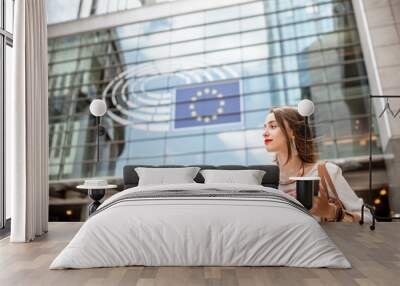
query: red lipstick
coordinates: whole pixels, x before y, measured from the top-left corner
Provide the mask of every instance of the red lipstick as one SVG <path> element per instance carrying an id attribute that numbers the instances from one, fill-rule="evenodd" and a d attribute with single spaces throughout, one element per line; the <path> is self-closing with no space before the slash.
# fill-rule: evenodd
<path id="1" fill-rule="evenodd" d="M 266 144 L 266 145 L 272 142 L 272 139 L 266 138 L 264 138 L 264 144 Z"/>

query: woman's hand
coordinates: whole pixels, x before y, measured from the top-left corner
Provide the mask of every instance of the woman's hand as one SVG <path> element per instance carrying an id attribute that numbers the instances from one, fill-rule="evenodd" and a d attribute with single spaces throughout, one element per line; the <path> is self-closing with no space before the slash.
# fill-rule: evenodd
<path id="1" fill-rule="evenodd" d="M 320 189 L 318 197 L 314 197 L 313 200 L 313 208 L 310 210 L 311 214 L 312 214 L 319 217 L 323 217 L 329 219 L 336 219 L 336 206 L 333 204 L 329 203 L 329 202 L 326 191 L 321 186 Z"/>

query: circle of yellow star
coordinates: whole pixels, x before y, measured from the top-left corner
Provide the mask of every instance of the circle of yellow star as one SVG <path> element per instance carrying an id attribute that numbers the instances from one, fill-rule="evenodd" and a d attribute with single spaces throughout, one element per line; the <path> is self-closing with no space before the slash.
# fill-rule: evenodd
<path id="1" fill-rule="evenodd" d="M 189 104 L 189 108 L 191 112 L 191 117 L 199 122 L 209 123 L 218 119 L 218 115 L 223 113 L 224 112 L 225 100 L 223 100 L 223 94 L 219 93 L 219 92 L 216 88 L 211 89 L 211 91 L 208 87 L 203 89 L 203 91 L 197 91 L 195 96 L 191 97 L 191 104 Z M 210 93 L 210 91 L 212 95 L 218 95 L 216 96 L 219 100 L 219 106 L 217 110 L 217 113 L 212 115 L 199 115 L 196 110 L 195 102 L 197 102 L 197 99 L 202 97 L 203 95 L 208 94 Z"/>

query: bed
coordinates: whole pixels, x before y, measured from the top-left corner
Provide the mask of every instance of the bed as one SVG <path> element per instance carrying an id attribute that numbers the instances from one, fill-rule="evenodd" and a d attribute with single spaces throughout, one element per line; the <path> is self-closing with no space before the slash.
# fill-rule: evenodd
<path id="1" fill-rule="evenodd" d="M 201 169 L 239 170 L 254 169 L 265 171 L 260 185 L 206 183 L 199 172 L 194 179 L 195 183 L 138 186 L 139 178 L 135 170 L 136 166 L 125 166 L 124 171 L 125 190 L 114 195 L 101 204 L 97 210 L 84 224 L 72 240 L 50 265 L 50 269 L 110 267 L 137 265 L 152 266 L 272 266 L 350 268 L 352 266 L 317 222 L 299 202 L 278 190 L 279 174 L 278 168 L 272 165 L 242 166 L 207 166 L 201 165 Z M 183 166 L 162 166 L 170 168 Z"/>

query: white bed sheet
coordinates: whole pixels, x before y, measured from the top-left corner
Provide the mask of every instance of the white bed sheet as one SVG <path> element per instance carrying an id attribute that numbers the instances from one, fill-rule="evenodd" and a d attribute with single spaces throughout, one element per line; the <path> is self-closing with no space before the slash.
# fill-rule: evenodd
<path id="1" fill-rule="evenodd" d="M 314 218 L 289 205 L 261 199 L 228 198 L 179 198 L 124 201 L 111 206 L 88 219 L 72 240 L 51 264 L 50 269 L 105 267 L 136 265 L 155 266 L 277 266 L 351 268 L 351 265 Z M 175 190 L 201 190 L 209 188 L 216 188 L 220 190 L 262 190 L 272 192 L 293 200 L 293 198 L 278 190 L 261 186 L 230 184 L 195 184 L 157 185 L 131 188 L 115 195 L 104 202 L 99 209 L 132 192 Z"/>

